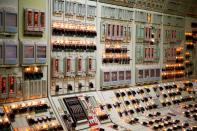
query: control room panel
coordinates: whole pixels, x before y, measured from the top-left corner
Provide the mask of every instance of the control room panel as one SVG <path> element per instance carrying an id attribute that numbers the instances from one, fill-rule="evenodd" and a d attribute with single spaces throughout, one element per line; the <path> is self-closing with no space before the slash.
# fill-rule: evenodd
<path id="1" fill-rule="evenodd" d="M 160 0 L 76 0 L 0 0 L 0 130 L 5 131 L 197 131 L 197 125 L 197 45 L 197 11 L 195 10 L 197 2 L 190 0 L 186 1 Z"/>

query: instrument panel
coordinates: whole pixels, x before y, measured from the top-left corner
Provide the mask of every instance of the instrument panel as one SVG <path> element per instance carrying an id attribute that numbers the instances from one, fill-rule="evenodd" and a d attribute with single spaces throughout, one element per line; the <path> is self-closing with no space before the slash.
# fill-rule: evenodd
<path id="1" fill-rule="evenodd" d="M 34 2 L 31 0 L 1 0 L 0 5 L 0 130 L 7 131 L 124 131 L 181 131 L 193 131 L 197 130 L 197 115 L 196 92 L 197 88 L 196 73 L 196 26 L 196 19 L 162 13 L 166 1 L 160 0 L 160 3 L 153 0 L 148 2 L 145 0 L 108 1 L 82 0 L 42 0 Z M 153 9 L 158 12 L 149 11 Z"/>
<path id="2" fill-rule="evenodd" d="M 195 115 L 194 116 L 191 114 L 195 114 L 196 98 L 196 92 L 193 90 L 196 88 L 197 84 L 187 81 L 178 81 L 174 82 L 163 83 L 145 86 L 140 86 L 127 88 L 117 89 L 106 91 L 102 91 L 87 93 L 81 93 L 65 96 L 54 97 L 53 100 L 57 109 L 58 113 L 64 121 L 66 126 L 75 130 L 92 130 L 97 128 L 97 130 L 101 130 L 101 128 L 105 130 L 135 130 L 179 130 L 194 129 L 196 128 Z M 69 106 L 70 102 L 72 104 Z"/>

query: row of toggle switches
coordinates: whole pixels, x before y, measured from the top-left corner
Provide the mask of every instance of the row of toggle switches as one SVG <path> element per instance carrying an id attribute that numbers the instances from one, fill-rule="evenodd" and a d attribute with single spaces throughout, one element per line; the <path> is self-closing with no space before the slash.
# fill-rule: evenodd
<path id="1" fill-rule="evenodd" d="M 54 45 L 53 43 L 53 49 L 51 50 L 56 51 L 65 51 L 70 52 L 68 51 L 73 52 L 73 51 L 80 52 L 85 52 L 83 51 L 90 52 L 94 52 L 97 48 L 95 44 L 75 44 L 77 45 L 71 44 L 59 44 L 55 43 Z"/>

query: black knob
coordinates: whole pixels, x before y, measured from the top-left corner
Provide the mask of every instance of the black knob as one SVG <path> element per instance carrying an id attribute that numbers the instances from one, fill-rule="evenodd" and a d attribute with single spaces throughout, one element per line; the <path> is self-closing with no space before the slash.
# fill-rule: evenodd
<path id="1" fill-rule="evenodd" d="M 166 107 L 166 103 L 164 102 L 161 104 L 165 107 Z"/>
<path id="2" fill-rule="evenodd" d="M 149 117 L 153 117 L 153 114 L 148 114 Z"/>
<path id="3" fill-rule="evenodd" d="M 132 91 L 133 96 L 137 95 L 136 94 L 136 92 L 134 91 Z"/>
<path id="4" fill-rule="evenodd" d="M 33 125 L 35 123 L 34 120 L 35 119 L 29 118 L 28 117 L 27 122 L 31 125 Z"/>
<path id="5" fill-rule="evenodd" d="M 147 96 L 146 98 L 145 96 L 144 101 L 147 102 L 148 100 Z"/>
<path id="6" fill-rule="evenodd" d="M 144 107 L 140 107 L 141 112 L 144 112 L 145 111 Z"/>
<path id="7" fill-rule="evenodd" d="M 180 121 L 181 120 L 175 120 L 175 122 L 177 125 Z"/>
<path id="8" fill-rule="evenodd" d="M 181 129 L 182 127 L 183 126 L 177 125 L 177 129 Z"/>
<path id="9" fill-rule="evenodd" d="M 160 116 L 162 114 L 160 112 L 156 112 L 156 116 Z"/>
<path id="10" fill-rule="evenodd" d="M 162 129 L 160 128 L 163 128 L 163 125 L 159 124 L 158 127 L 158 128 Z"/>
<path id="11" fill-rule="evenodd" d="M 103 110 L 104 110 L 104 105 L 100 105 L 100 109 Z"/>
<path id="12" fill-rule="evenodd" d="M 136 112 L 140 113 L 138 112 L 140 112 L 140 108 L 136 108 Z"/>
<path id="13" fill-rule="evenodd" d="M 145 126 L 147 126 L 148 123 L 146 122 L 141 123 Z"/>
<path id="14" fill-rule="evenodd" d="M 89 82 L 89 88 L 94 88 L 94 84 L 91 82 Z"/>
<path id="15" fill-rule="evenodd" d="M 70 84 L 68 84 L 67 87 L 69 91 L 72 91 L 73 89 L 72 85 Z"/>
<path id="16" fill-rule="evenodd" d="M 138 118 L 134 118 L 134 121 L 137 122 L 140 120 Z"/>
<path id="17" fill-rule="evenodd" d="M 186 129 L 186 131 L 194 131 L 191 129 Z"/>
<path id="18" fill-rule="evenodd" d="M 118 112 L 119 116 L 122 117 L 122 113 L 120 112 Z"/>
<path id="19" fill-rule="evenodd" d="M 125 109 L 124 113 L 127 117 L 128 113 Z"/>
<path id="20" fill-rule="evenodd" d="M 131 96 L 132 94 L 129 90 L 127 93 L 128 96 Z"/>
<path id="21" fill-rule="evenodd" d="M 165 86 L 165 89 L 168 90 L 169 88 L 169 86 Z"/>
<path id="22" fill-rule="evenodd" d="M 155 123 L 153 121 L 148 121 L 150 122 L 147 124 L 152 125 Z"/>
<path id="23" fill-rule="evenodd" d="M 118 125 L 114 124 L 116 125 L 113 125 L 114 130 L 115 129 L 118 129 Z"/>
<path id="24" fill-rule="evenodd" d="M 99 131 L 105 131 L 105 129 L 101 128 L 99 128 Z"/>
<path id="25" fill-rule="evenodd" d="M 139 89 L 139 94 L 143 94 L 144 92 L 144 90 L 142 88 L 140 91 Z"/>
<path id="26" fill-rule="evenodd" d="M 80 90 L 83 86 L 82 83 L 78 83 L 78 87 Z"/>
<path id="27" fill-rule="evenodd" d="M 126 96 L 125 92 L 121 92 L 121 95 L 122 97 Z"/>
<path id="28" fill-rule="evenodd" d="M 34 119 L 34 123 L 38 123 L 38 119 Z"/>
<path id="29" fill-rule="evenodd" d="M 63 127 L 60 125 L 59 125 L 56 127 L 57 128 L 53 130 L 63 130 Z"/>
<path id="30" fill-rule="evenodd" d="M 137 103 L 135 99 L 131 100 L 132 103 L 133 104 Z"/>
<path id="31" fill-rule="evenodd" d="M 110 109 L 112 108 L 112 105 L 111 104 L 107 104 L 107 108 Z"/>
<path id="32" fill-rule="evenodd" d="M 158 129 L 158 125 L 156 125 L 152 127 L 154 128 L 152 129 L 157 130 Z"/>
<path id="33" fill-rule="evenodd" d="M 157 119 L 156 118 L 155 123 L 159 123 L 161 121 Z"/>
<path id="34" fill-rule="evenodd" d="M 129 101 L 125 101 L 125 103 L 127 106 L 131 104 L 130 103 Z"/>
<path id="35" fill-rule="evenodd" d="M 186 117 L 190 117 L 190 113 L 187 111 L 185 112 L 184 113 Z"/>
<path id="36" fill-rule="evenodd" d="M 0 109 L 0 116 L 4 116 L 5 114 L 2 109 L 1 111 Z"/>
<path id="37" fill-rule="evenodd" d="M 173 85 L 174 88 L 177 88 L 177 85 Z"/>
<path id="38" fill-rule="evenodd" d="M 173 130 L 177 130 L 178 129 L 176 125 L 174 125 L 173 128 Z"/>
<path id="39" fill-rule="evenodd" d="M 169 102 L 165 103 L 169 106 L 172 105 L 171 102 Z"/>
<path id="40" fill-rule="evenodd" d="M 115 94 L 118 99 L 120 96 L 120 95 L 121 94 L 117 93 Z"/>
<path id="41" fill-rule="evenodd" d="M 56 85 L 55 88 L 55 92 L 59 92 L 60 87 L 58 86 L 60 85 Z"/>
<path id="42" fill-rule="evenodd" d="M 172 129 L 168 128 L 167 131 L 174 131 Z"/>
<path id="43" fill-rule="evenodd" d="M 43 118 L 44 123 L 45 122 L 47 121 L 47 117 L 45 115 Z"/>
<path id="44" fill-rule="evenodd" d="M 167 127 L 169 125 L 168 122 L 165 121 L 164 123 L 164 127 Z"/>
<path id="45" fill-rule="evenodd" d="M 39 117 L 37 118 L 38 122 L 42 122 L 43 121 L 42 117 Z"/>
<path id="46" fill-rule="evenodd" d="M 149 94 L 150 90 L 150 89 L 146 88 L 146 90 Z"/>
<path id="47" fill-rule="evenodd" d="M 120 107 L 120 104 L 122 103 L 116 102 L 117 103 L 113 106 L 116 107 Z"/>
<path id="48" fill-rule="evenodd" d="M 164 90 L 163 89 L 163 87 L 159 87 L 160 91 Z"/>
<path id="49" fill-rule="evenodd" d="M 163 97 L 166 98 L 167 98 L 167 94 L 163 94 Z"/>
<path id="50" fill-rule="evenodd" d="M 131 114 L 134 114 L 134 110 L 130 109 L 132 110 L 129 110 L 130 115 Z"/>

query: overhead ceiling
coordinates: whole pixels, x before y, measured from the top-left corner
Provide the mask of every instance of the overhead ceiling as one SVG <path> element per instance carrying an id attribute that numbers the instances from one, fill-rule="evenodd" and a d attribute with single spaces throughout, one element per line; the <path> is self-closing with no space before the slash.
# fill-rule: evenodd
<path id="1" fill-rule="evenodd" d="M 184 16 L 197 17 L 197 0 L 99 0 L 99 2 L 108 3 L 108 4 L 112 4 L 129 7 L 131 8 L 135 8 L 147 10 L 153 11 L 170 14 Z"/>

